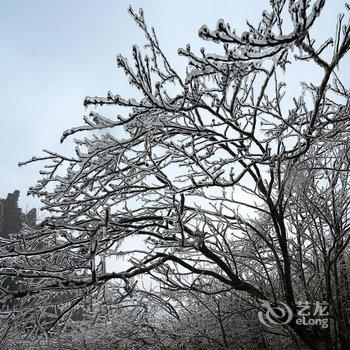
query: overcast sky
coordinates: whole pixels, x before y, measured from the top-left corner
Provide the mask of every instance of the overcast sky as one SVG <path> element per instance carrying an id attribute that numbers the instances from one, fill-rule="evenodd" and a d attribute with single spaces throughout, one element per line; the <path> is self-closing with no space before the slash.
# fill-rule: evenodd
<path id="1" fill-rule="evenodd" d="M 21 206 L 38 206 L 38 202 L 25 196 L 28 187 L 34 184 L 38 174 L 39 166 L 29 166 L 18 168 L 16 163 L 30 158 L 34 155 L 40 155 L 43 148 L 69 153 L 70 143 L 60 145 L 59 141 L 62 131 L 73 126 L 80 125 L 84 111 L 82 103 L 85 96 L 105 95 L 108 90 L 123 96 L 130 94 L 130 89 L 122 73 L 116 66 L 116 54 L 122 53 L 129 57 L 131 45 L 137 43 L 141 46 L 143 42 L 143 36 L 128 14 L 127 9 L 130 3 L 136 9 L 143 7 L 147 22 L 155 27 L 161 44 L 175 66 L 181 69 L 185 63 L 185 59 L 177 57 L 177 49 L 191 43 L 194 48 L 209 45 L 198 38 L 197 33 L 200 26 L 206 24 L 213 28 L 218 18 L 223 18 L 240 31 L 245 30 L 245 19 L 256 23 L 268 2 L 263 0 L 189 0 L 167 1 L 161 0 L 143 1 L 109 0 L 0 0 L 0 99 L 1 103 L 0 126 L 1 133 L 0 142 L 0 197 L 4 197 L 8 192 L 18 189 L 22 192 Z M 328 0 L 324 13 L 317 25 L 317 34 L 321 39 L 333 35 L 336 21 L 336 14 L 344 11 L 343 0 Z M 310 82 L 318 78 L 312 76 L 313 72 L 308 71 L 304 73 Z"/>

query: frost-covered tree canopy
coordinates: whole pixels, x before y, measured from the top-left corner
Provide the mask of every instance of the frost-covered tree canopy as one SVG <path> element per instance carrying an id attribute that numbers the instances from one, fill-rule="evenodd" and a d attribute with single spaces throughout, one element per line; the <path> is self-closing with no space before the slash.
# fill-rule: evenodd
<path id="1" fill-rule="evenodd" d="M 327 349 L 350 341 L 348 316 L 344 313 L 344 305 L 349 302 L 349 163 L 349 91 L 341 78 L 345 73 L 341 63 L 350 46 L 350 28 L 347 16 L 339 15 L 332 38 L 317 43 L 313 37 L 313 27 L 322 11 L 326 1 L 290 1 L 272 0 L 257 26 L 248 22 L 246 32 L 238 32 L 223 20 L 218 20 L 216 28 L 201 27 L 198 34 L 201 38 L 218 44 L 215 53 L 204 49 L 194 52 L 189 45 L 177 52 L 189 61 L 185 72 L 176 72 L 162 49 L 154 30 L 146 25 L 143 12 L 129 9 L 132 18 L 145 34 L 146 44 L 143 49 L 133 45 L 131 61 L 119 54 L 116 61 L 140 97 L 130 98 L 110 91 L 103 97 L 85 97 L 84 104 L 87 109 L 83 125 L 64 131 L 61 142 L 75 134 L 75 154 L 63 155 L 46 150 L 44 155 L 29 160 L 45 162 L 39 181 L 28 193 L 41 198 L 44 210 L 48 213 L 39 230 L 26 229 L 1 245 L 1 275 L 21 277 L 24 281 L 17 294 L 1 290 L 6 332 L 27 332 L 32 337 L 42 334 L 48 337 L 57 330 L 72 331 L 65 323 L 95 319 L 86 305 L 94 300 L 104 309 L 119 302 L 138 309 L 138 293 L 145 293 L 137 276 L 147 274 L 157 286 L 152 300 L 167 308 L 177 321 L 168 326 L 164 319 L 157 325 L 150 324 L 156 334 L 163 326 L 185 335 L 186 313 L 196 314 L 201 307 L 186 308 L 179 298 L 204 298 L 210 314 L 221 312 L 213 293 L 227 306 L 236 298 L 242 299 L 255 310 L 260 300 L 283 301 L 296 313 L 296 300 L 324 300 L 334 307 L 331 328 L 299 326 L 294 319 L 279 331 L 292 342 L 302 341 L 315 349 Z M 320 73 L 320 80 L 311 82 L 301 81 L 294 94 L 284 80 L 284 75 L 304 64 L 316 66 Z M 195 332 L 210 336 L 227 349 L 236 349 L 229 339 L 234 335 L 221 332 L 222 339 L 199 328 Z M 115 108 L 116 117 L 106 117 L 99 113 L 100 106 Z M 130 259 L 127 267 L 118 260 L 109 267 L 107 261 L 115 256 Z M 128 238 L 142 242 L 143 249 L 129 249 Z M 158 311 L 133 327 L 157 319 L 165 311 Z M 202 344 L 183 341 L 188 349 L 201 348 Z M 172 348 L 159 342 L 149 345 L 151 349 Z M 184 308 L 184 313 L 176 316 L 174 305 Z M 234 310 L 228 319 L 235 324 Z"/>

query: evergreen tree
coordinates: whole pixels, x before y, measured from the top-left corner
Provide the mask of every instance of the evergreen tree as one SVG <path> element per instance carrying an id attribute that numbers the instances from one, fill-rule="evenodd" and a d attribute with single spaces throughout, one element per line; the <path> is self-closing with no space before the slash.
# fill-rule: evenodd
<path id="1" fill-rule="evenodd" d="M 30 210 L 27 214 L 23 213 L 21 209 L 18 205 L 18 201 L 20 193 L 20 191 L 16 190 L 12 193 L 8 193 L 7 198 L 5 199 L 0 199 L 0 237 L 8 238 L 10 233 L 17 233 L 21 230 L 23 223 L 27 224 L 29 226 L 34 228 L 36 224 L 36 209 L 34 208 Z"/>
<path id="2" fill-rule="evenodd" d="M 8 239 L 10 234 L 19 233 L 24 223 L 33 228 L 36 226 L 36 209 L 34 208 L 30 210 L 27 214 L 24 214 L 21 209 L 18 205 L 18 201 L 20 193 L 20 191 L 16 190 L 12 193 L 8 193 L 7 198 L 5 199 L 0 199 L 0 238 Z M 1 287 L 6 288 L 9 290 L 14 291 L 18 289 L 16 282 L 17 279 L 11 277 L 7 277 L 1 278 L 0 276 Z"/>
<path id="3" fill-rule="evenodd" d="M 14 192 L 7 195 L 7 198 L 2 200 L 3 206 L 3 224 L 1 234 L 4 237 L 8 236 L 11 233 L 15 233 L 20 231 L 22 225 L 21 210 L 18 206 L 19 191 L 15 190 Z"/>

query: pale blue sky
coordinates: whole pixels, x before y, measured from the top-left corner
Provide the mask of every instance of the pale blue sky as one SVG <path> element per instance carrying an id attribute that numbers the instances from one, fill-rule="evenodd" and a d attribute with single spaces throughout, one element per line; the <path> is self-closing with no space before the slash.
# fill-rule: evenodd
<path id="1" fill-rule="evenodd" d="M 21 205 L 38 205 L 37 201 L 25 197 L 26 189 L 35 182 L 40 166 L 17 167 L 17 163 L 39 154 L 43 148 L 64 152 L 70 149 L 69 145 L 58 145 L 62 131 L 70 127 L 80 125 L 84 111 L 82 104 L 83 98 L 88 95 L 104 95 L 109 90 L 124 96 L 130 95 L 130 89 L 121 71 L 117 70 L 115 57 L 119 52 L 129 56 L 131 45 L 135 43 L 142 45 L 143 36 L 128 14 L 126 9 L 130 3 L 135 9 L 143 7 L 147 22 L 155 27 L 162 46 L 177 68 L 184 68 L 185 60 L 177 56 L 177 48 L 190 42 L 195 49 L 209 44 L 197 38 L 197 31 L 203 23 L 213 28 L 218 18 L 223 18 L 241 31 L 245 30 L 245 20 L 250 19 L 254 24 L 269 1 L 261 0 L 181 0 L 175 1 L 163 0 L 137 1 L 115 0 L 0 0 L 0 105 L 1 109 L 0 120 L 0 198 L 17 188 L 22 192 Z M 344 9 L 344 0 L 328 0 L 324 15 L 317 25 L 317 35 L 324 39 L 334 34 L 336 15 Z M 310 72 L 305 72 L 306 76 L 313 80 Z"/>

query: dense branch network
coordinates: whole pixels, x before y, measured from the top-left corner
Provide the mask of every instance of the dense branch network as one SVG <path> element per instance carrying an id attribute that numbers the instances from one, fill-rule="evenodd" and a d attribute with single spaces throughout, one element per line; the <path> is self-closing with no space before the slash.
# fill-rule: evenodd
<path id="1" fill-rule="evenodd" d="M 26 231 L 1 245 L 1 274 L 25 279 L 21 289 L 8 295 L 14 305 L 25 295 L 43 295 L 42 304 L 46 303 L 52 289 L 67 294 L 67 300 L 79 301 L 102 288 L 114 286 L 123 300 L 136 287 L 132 277 L 148 273 L 167 290 L 194 290 L 209 294 L 214 280 L 220 290 L 241 291 L 253 299 L 285 300 L 295 312 L 296 295 L 312 296 L 320 284 L 332 303 L 332 268 L 341 262 L 349 242 L 348 196 L 349 145 L 347 140 L 349 127 L 349 93 L 336 70 L 350 46 L 350 28 L 343 15 L 339 17 L 335 36 L 317 47 L 312 37 L 312 29 L 325 4 L 323 0 L 301 1 L 271 1 L 271 10 L 263 13 L 261 22 L 256 26 L 248 23 L 248 30 L 240 35 L 221 19 L 213 31 L 204 25 L 199 31 L 200 38 L 220 44 L 221 53 L 194 53 L 189 45 L 178 53 L 189 61 L 185 79 L 175 72 L 161 48 L 154 30 L 147 27 L 142 12 L 128 11 L 146 36 L 145 53 L 135 45 L 132 50 L 133 66 L 120 54 L 117 63 L 141 97 L 127 99 L 108 91 L 107 97 L 87 97 L 83 104 L 90 110 L 84 118 L 85 125 L 64 131 L 61 141 L 81 131 L 92 132 L 91 136 L 76 140 L 75 156 L 64 156 L 50 151 L 29 161 L 47 161 L 40 180 L 28 193 L 41 197 L 44 210 L 49 213 L 40 230 Z M 317 65 L 322 75 L 319 82 L 302 84 L 302 94 L 285 102 L 286 84 L 279 78 L 290 66 L 305 63 Z M 131 256 L 130 267 L 119 271 L 106 271 L 106 261 L 110 256 Z M 116 105 L 121 114 L 114 119 L 105 117 L 89 107 Z M 144 250 L 123 252 L 123 242 L 132 237 L 144 241 Z M 290 325 L 305 342 L 316 344 L 318 333 Z M 320 202 L 329 209 L 320 212 Z M 295 285 L 295 278 L 301 279 L 301 285 Z M 106 128 L 106 133 L 92 134 Z"/>

